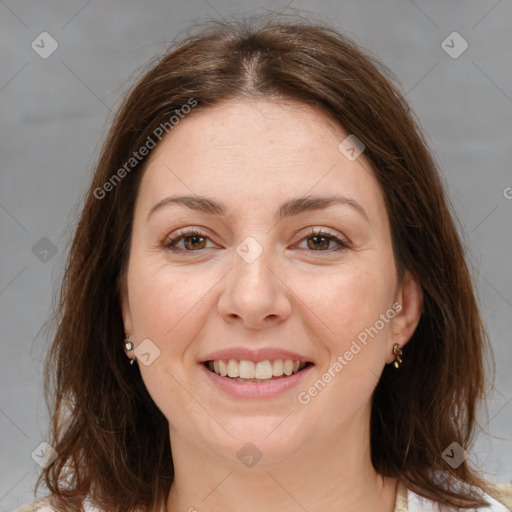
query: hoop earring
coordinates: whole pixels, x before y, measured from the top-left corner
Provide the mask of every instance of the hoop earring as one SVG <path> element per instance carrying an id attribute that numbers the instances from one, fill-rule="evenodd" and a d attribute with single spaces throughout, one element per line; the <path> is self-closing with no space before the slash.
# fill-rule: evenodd
<path id="1" fill-rule="evenodd" d="M 397 370 L 402 362 L 402 358 L 401 357 L 403 353 L 398 343 L 393 344 L 393 352 L 395 356 L 395 357 L 394 365 Z"/>
<path id="2" fill-rule="evenodd" d="M 125 338 L 125 342 L 124 346 L 126 351 L 131 351 L 133 348 L 133 342 L 131 342 L 128 335 L 126 335 Z M 134 357 L 130 359 L 130 365 L 133 365 L 135 358 L 136 357 Z"/>

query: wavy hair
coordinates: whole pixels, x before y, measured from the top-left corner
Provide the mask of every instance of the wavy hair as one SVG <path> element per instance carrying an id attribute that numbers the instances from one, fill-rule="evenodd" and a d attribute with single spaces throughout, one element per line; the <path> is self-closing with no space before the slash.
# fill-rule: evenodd
<path id="1" fill-rule="evenodd" d="M 385 366 L 372 398 L 371 427 L 371 461 L 378 474 L 402 478 L 407 487 L 421 495 L 453 507 L 480 507 L 488 504 L 474 487 L 498 498 L 495 489 L 466 461 L 454 469 L 441 457 L 444 450 L 455 441 L 468 451 L 474 434 L 478 404 L 485 396 L 484 356 L 490 347 L 477 305 L 465 253 L 437 167 L 411 110 L 388 71 L 356 44 L 328 26 L 307 21 L 257 20 L 215 22 L 176 44 L 147 71 L 125 96 L 106 138 L 84 204 L 69 253 L 56 316 L 56 332 L 45 363 L 45 394 L 51 413 L 51 443 L 60 456 L 41 473 L 36 488 L 44 481 L 57 508 L 79 512 L 82 500 L 89 496 L 105 510 L 121 512 L 157 510 L 168 494 L 174 476 L 167 420 L 146 391 L 137 365 L 129 365 L 123 350 L 124 331 L 118 295 L 128 260 L 135 199 L 148 156 L 141 157 L 104 196 L 105 185 L 146 142 L 149 136 L 193 99 L 197 103 L 194 112 L 237 97 L 279 98 L 303 103 L 325 112 L 348 133 L 354 134 L 365 144 L 365 153 L 384 196 L 391 227 L 393 249 L 400 280 L 408 269 L 421 284 L 425 308 L 414 334 L 404 348 L 404 362 L 398 373 Z"/>

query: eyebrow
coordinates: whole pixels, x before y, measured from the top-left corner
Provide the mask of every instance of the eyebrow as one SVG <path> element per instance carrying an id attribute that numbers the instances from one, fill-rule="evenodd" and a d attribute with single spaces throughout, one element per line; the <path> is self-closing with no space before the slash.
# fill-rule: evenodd
<path id="1" fill-rule="evenodd" d="M 308 196 L 289 200 L 282 204 L 278 211 L 278 216 L 279 220 L 311 211 L 324 209 L 337 204 L 347 205 L 353 208 L 358 212 L 369 222 L 369 219 L 364 209 L 358 202 L 353 199 L 341 196 L 328 196 L 324 197 L 316 196 Z M 227 210 L 224 205 L 210 198 L 202 196 L 171 196 L 163 199 L 154 205 L 150 210 L 147 219 L 156 211 L 168 205 L 177 204 L 187 207 L 193 210 L 225 218 Z"/>

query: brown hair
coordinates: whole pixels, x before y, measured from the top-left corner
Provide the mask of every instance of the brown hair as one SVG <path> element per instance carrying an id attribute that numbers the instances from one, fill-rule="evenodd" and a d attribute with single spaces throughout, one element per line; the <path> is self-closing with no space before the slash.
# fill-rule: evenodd
<path id="1" fill-rule="evenodd" d="M 168 494 L 174 476 L 167 420 L 148 394 L 136 365 L 130 366 L 123 351 L 124 332 L 118 293 L 128 258 L 134 204 L 147 156 L 140 159 L 102 199 L 104 186 L 146 142 L 156 128 L 166 122 L 192 100 L 197 102 L 194 112 L 236 97 L 282 98 L 306 103 L 328 114 L 347 132 L 355 135 L 366 145 L 365 153 L 383 193 L 391 226 L 393 247 L 400 279 L 408 269 L 419 281 L 424 295 L 424 310 L 418 326 L 403 353 L 404 364 L 395 372 L 387 365 L 374 392 L 371 419 L 371 455 L 374 468 L 379 474 L 402 478 L 408 488 L 424 496 L 454 507 L 481 507 L 488 503 L 468 486 L 477 487 L 497 498 L 495 490 L 466 461 L 454 469 L 443 460 L 442 453 L 454 441 L 469 450 L 475 426 L 477 405 L 484 396 L 484 370 L 482 355 L 489 346 L 477 305 L 463 249 L 436 166 L 404 98 L 377 61 L 331 28 L 307 22 L 269 22 L 264 18 L 253 22 L 214 22 L 213 26 L 179 43 L 143 76 L 123 101 L 104 144 L 71 247 L 59 303 L 56 334 L 46 362 L 45 394 L 52 410 L 51 443 L 60 456 L 41 474 L 37 486 L 43 478 L 56 503 L 68 510 L 80 510 L 80 501 L 90 494 L 98 505 L 113 511 L 156 510 Z"/>

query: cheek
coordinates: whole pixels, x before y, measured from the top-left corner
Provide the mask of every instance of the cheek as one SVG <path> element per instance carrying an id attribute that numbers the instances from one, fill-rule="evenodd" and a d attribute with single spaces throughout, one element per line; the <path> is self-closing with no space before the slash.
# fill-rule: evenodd
<path id="1" fill-rule="evenodd" d="M 304 298 L 313 313 L 309 313 L 312 323 L 315 317 L 321 318 L 321 322 L 316 321 L 317 328 L 314 333 L 321 339 L 321 343 L 327 351 L 327 357 L 323 358 L 319 366 L 316 380 L 310 383 L 310 387 L 303 387 L 297 397 L 299 403 L 308 407 L 313 416 L 320 417 L 327 409 L 331 411 L 333 426 L 340 427 L 368 407 L 374 390 L 386 361 L 386 342 L 391 320 L 394 316 L 393 303 L 393 287 L 392 274 L 384 275 L 379 272 L 352 268 L 347 272 L 341 272 L 324 280 L 312 280 L 309 295 Z M 387 322 L 380 319 L 388 312 Z"/>
<path id="2" fill-rule="evenodd" d="M 193 277 L 184 274 L 161 265 L 153 268 L 149 260 L 137 262 L 134 257 L 134 265 L 128 269 L 130 306 L 134 328 L 134 338 L 139 341 L 150 339 L 159 349 L 159 355 L 149 367 L 139 363 L 141 374 L 146 388 L 156 404 L 169 417 L 175 417 L 179 412 L 194 407 L 189 395 L 185 392 L 180 384 L 187 381 L 187 369 L 191 363 L 193 356 L 189 351 L 191 340 L 195 339 L 204 320 L 198 317 L 201 313 L 201 300 L 207 295 L 208 287 L 205 279 L 201 279 L 199 274 Z M 192 389 L 190 382 L 186 388 Z"/>
<path id="3" fill-rule="evenodd" d="M 202 298 L 208 291 L 207 283 L 197 277 L 186 276 L 178 270 L 171 270 L 160 262 L 153 266 L 151 261 L 138 260 L 134 259 L 134 264 L 128 269 L 130 308 L 132 315 L 134 328 L 139 339 L 149 338 L 162 348 L 166 350 L 179 348 L 178 340 L 183 339 L 183 329 L 194 327 L 195 323 L 187 320 L 196 315 Z M 170 348 L 168 340 L 174 340 Z"/>
<path id="4" fill-rule="evenodd" d="M 336 339 L 336 343 L 341 348 L 348 342 L 356 338 L 359 333 L 372 326 L 379 320 L 381 314 L 385 314 L 392 304 L 393 300 L 394 283 L 391 273 L 387 274 L 378 271 L 352 267 L 348 272 L 340 272 L 325 279 L 312 281 L 309 299 L 315 306 L 315 310 L 319 311 L 319 317 L 324 321 L 326 329 Z M 379 330 L 386 331 L 389 323 L 382 327 L 379 322 Z"/>

